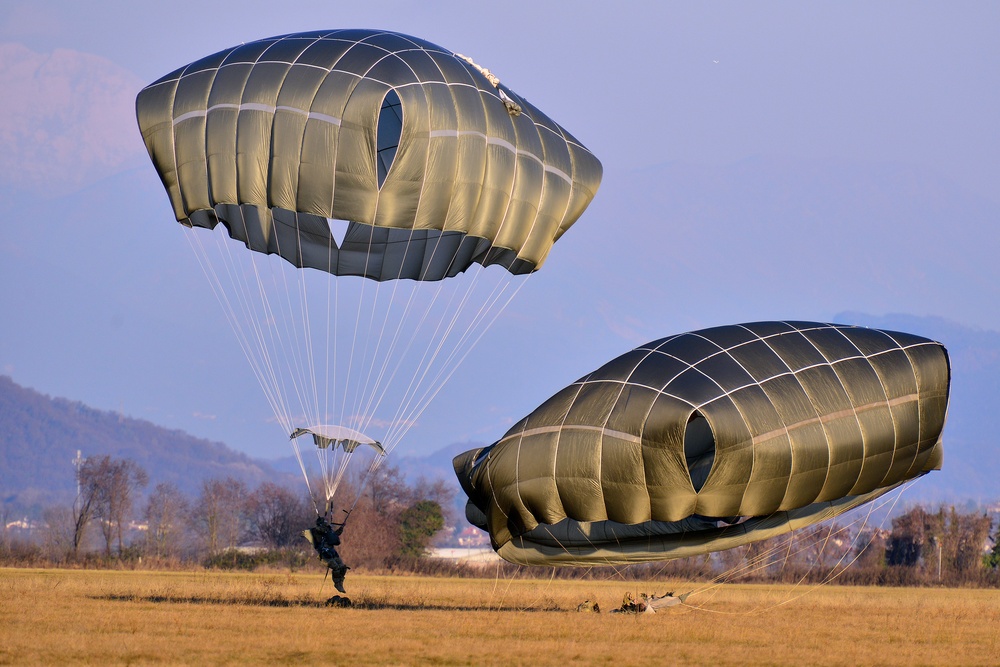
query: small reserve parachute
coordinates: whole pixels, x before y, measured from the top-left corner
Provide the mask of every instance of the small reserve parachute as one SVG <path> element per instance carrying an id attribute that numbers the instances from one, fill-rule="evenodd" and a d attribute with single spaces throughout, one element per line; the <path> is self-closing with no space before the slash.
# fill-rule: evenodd
<path id="1" fill-rule="evenodd" d="M 657 340 L 624 354 L 554 395 L 490 446 L 456 456 L 455 471 L 468 498 L 468 520 L 489 531 L 494 548 L 505 560 L 526 565 L 601 565 L 666 560 L 728 549 L 823 521 L 872 500 L 942 465 L 941 437 L 948 405 L 951 366 L 943 345 L 915 335 L 843 325 L 788 321 L 723 326 Z"/>
<path id="2" fill-rule="evenodd" d="M 234 340 L 217 344 L 240 346 L 259 381 L 285 442 L 290 439 L 307 483 L 313 478 L 302 460 L 299 444 L 314 443 L 328 506 L 354 451 L 369 452 L 377 463 L 397 445 L 528 276 L 542 266 L 556 241 L 576 222 L 594 197 L 602 178 L 601 162 L 572 135 L 472 59 L 414 37 L 387 31 L 347 29 L 294 33 L 241 44 L 184 66 L 143 88 L 136 100 L 137 121 L 148 153 L 166 191 L 176 220 L 193 231 L 187 236 L 234 331 Z"/>

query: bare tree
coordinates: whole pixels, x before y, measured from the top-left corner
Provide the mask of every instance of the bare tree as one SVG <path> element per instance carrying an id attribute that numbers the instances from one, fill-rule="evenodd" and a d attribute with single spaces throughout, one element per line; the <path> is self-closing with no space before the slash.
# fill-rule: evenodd
<path id="1" fill-rule="evenodd" d="M 410 504 L 411 492 L 398 468 L 384 462 L 372 472 L 346 480 L 341 484 L 334 499 L 334 521 L 347 520 L 340 554 L 351 566 L 382 567 L 398 552 L 400 543 L 399 522 L 400 513 Z"/>
<path id="2" fill-rule="evenodd" d="M 0 502 L 0 550 L 5 550 L 9 543 L 8 531 L 7 526 L 10 514 L 10 510 L 6 503 Z"/>
<path id="3" fill-rule="evenodd" d="M 400 550 L 399 511 L 387 514 L 378 512 L 370 496 L 362 494 L 351 513 L 342 538 L 344 544 L 339 550 L 345 562 L 354 567 L 363 566 L 372 568 L 383 567 Z"/>
<path id="4" fill-rule="evenodd" d="M 80 544 L 75 541 L 77 534 L 75 529 L 76 523 L 76 514 L 71 507 L 64 505 L 59 505 L 45 508 L 42 515 L 44 526 L 42 536 L 44 553 L 51 559 L 55 561 L 61 561 L 71 554 L 75 554 L 75 550 Z"/>
<path id="5" fill-rule="evenodd" d="M 399 468 L 383 462 L 372 474 L 345 483 L 338 489 L 335 516 L 338 520 L 346 516 L 342 511 L 351 510 L 340 551 L 345 561 L 354 566 L 383 567 L 403 553 L 419 555 L 435 532 L 443 525 L 443 507 L 451 504 L 453 493 L 443 482 L 428 482 L 422 479 L 412 486 L 407 484 Z M 408 524 L 404 530 L 403 521 Z"/>
<path id="6" fill-rule="evenodd" d="M 206 480 L 202 486 L 202 490 L 192 511 L 193 522 L 196 530 L 202 538 L 209 553 L 213 555 L 223 549 L 237 546 L 246 531 L 246 518 L 245 505 L 248 494 L 244 482 L 231 477 L 220 480 L 216 479 Z"/>
<path id="7" fill-rule="evenodd" d="M 269 482 L 264 482 L 248 497 L 247 508 L 250 531 L 254 537 L 270 548 L 284 548 L 292 545 L 303 529 L 309 526 L 310 509 L 300 496 L 279 485 Z"/>
<path id="8" fill-rule="evenodd" d="M 86 529 L 93 518 L 102 477 L 101 468 L 101 459 L 93 458 L 87 458 L 77 469 L 76 475 L 78 486 L 78 494 L 72 509 L 73 522 L 72 553 L 75 559 L 79 554 L 79 550 L 85 538 Z"/>
<path id="9" fill-rule="evenodd" d="M 946 507 L 942 506 L 934 516 L 928 516 L 928 529 L 938 550 L 934 558 L 938 559 L 939 572 L 943 570 L 943 576 L 954 583 L 967 582 L 976 578 L 983 569 L 983 550 L 988 541 L 992 521 L 988 516 L 975 513 L 962 514 L 953 506 Z"/>
<path id="10" fill-rule="evenodd" d="M 126 459 L 115 459 L 109 456 L 96 458 L 89 457 L 81 468 L 81 476 L 86 475 L 88 484 L 94 488 L 92 503 L 93 516 L 100 520 L 101 529 L 105 540 L 105 555 L 110 559 L 112 552 L 112 545 L 117 541 L 117 553 L 122 554 L 124 527 L 131 516 L 137 491 L 148 483 L 148 476 L 144 469 L 133 461 Z"/>
<path id="11" fill-rule="evenodd" d="M 156 557 L 174 557 L 179 555 L 184 533 L 185 526 L 190 510 L 190 503 L 174 483 L 160 483 L 155 487 L 148 500 L 143 514 L 147 524 L 147 553 Z"/>
<path id="12" fill-rule="evenodd" d="M 886 544 L 889 532 L 878 527 L 870 527 L 866 526 L 860 530 L 854 542 L 851 557 L 857 568 L 866 567 L 872 569 L 879 569 L 885 566 L 885 558 Z"/>
<path id="13" fill-rule="evenodd" d="M 401 472 L 398 468 L 390 464 L 384 463 L 368 476 L 367 483 L 362 493 L 370 499 L 372 508 L 379 515 L 386 516 L 397 514 L 410 504 L 412 494 L 410 489 L 406 484 Z"/>
<path id="14" fill-rule="evenodd" d="M 411 498 L 414 502 L 418 502 L 422 500 L 428 500 L 436 502 L 441 506 L 442 510 L 446 512 L 445 508 L 452 506 L 455 495 L 455 489 L 440 479 L 429 481 L 424 478 L 419 478 L 410 491 Z"/>
<path id="15" fill-rule="evenodd" d="M 902 567 L 916 567 L 923 554 L 923 548 L 927 540 L 929 516 L 924 508 L 917 506 L 892 520 L 892 531 L 886 544 L 886 562 L 889 566 Z"/>

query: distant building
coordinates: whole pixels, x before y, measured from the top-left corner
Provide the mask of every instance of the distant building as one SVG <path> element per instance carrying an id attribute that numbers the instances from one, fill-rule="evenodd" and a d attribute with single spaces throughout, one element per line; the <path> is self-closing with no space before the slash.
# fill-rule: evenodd
<path id="1" fill-rule="evenodd" d="M 5 528 L 8 530 L 18 530 L 29 531 L 36 527 L 31 523 L 27 517 L 22 518 L 22 519 L 11 521 L 5 524 Z"/>
<path id="2" fill-rule="evenodd" d="M 488 534 L 480 529 L 473 526 L 466 526 L 459 534 L 457 540 L 459 546 L 467 548 L 490 548 L 490 542 Z"/>

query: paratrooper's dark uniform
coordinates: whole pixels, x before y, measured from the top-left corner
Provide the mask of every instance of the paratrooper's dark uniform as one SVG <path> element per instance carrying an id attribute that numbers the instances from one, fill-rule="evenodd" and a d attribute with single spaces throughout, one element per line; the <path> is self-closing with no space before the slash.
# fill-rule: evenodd
<path id="1" fill-rule="evenodd" d="M 311 542 L 321 559 L 326 562 L 331 572 L 331 577 L 335 587 L 339 592 L 347 594 L 344 588 L 344 578 L 349 567 L 343 562 L 336 549 L 341 543 L 340 536 L 344 529 L 344 524 L 329 524 L 324 517 L 320 516 L 316 521 L 316 525 L 308 530 L 312 536 Z"/>

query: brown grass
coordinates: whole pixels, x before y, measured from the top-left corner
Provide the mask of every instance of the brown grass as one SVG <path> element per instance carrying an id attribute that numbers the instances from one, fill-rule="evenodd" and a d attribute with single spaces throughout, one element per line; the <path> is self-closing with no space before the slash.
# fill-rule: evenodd
<path id="1" fill-rule="evenodd" d="M 463 579 L 350 575 L 347 583 L 355 608 L 327 608 L 321 602 L 336 592 L 317 575 L 39 570 L 0 569 L 0 664 L 305 664 L 560 665 L 735 665 L 758 664 L 809 665 L 995 665 L 1000 663 L 1000 590 L 867 588 L 826 586 L 814 589 L 759 585 L 730 585 L 693 594 L 688 605 L 652 615 L 583 614 L 573 611 L 585 599 L 597 600 L 605 612 L 619 605 L 625 591 L 659 593 L 679 586 L 616 581 L 578 581 Z"/>

